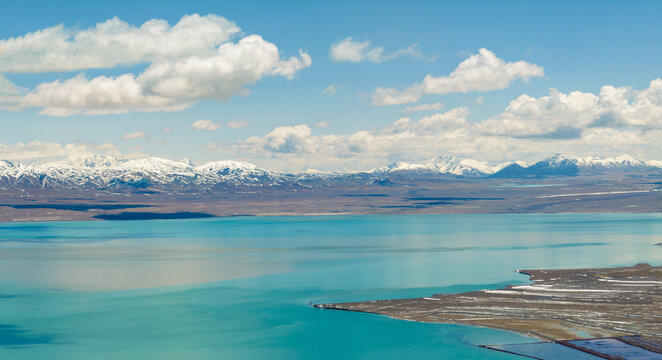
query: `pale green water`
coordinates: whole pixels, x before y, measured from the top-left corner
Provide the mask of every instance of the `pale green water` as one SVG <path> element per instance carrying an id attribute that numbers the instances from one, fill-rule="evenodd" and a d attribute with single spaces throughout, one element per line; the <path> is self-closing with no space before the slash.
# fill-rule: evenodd
<path id="1" fill-rule="evenodd" d="M 405 322 L 374 315 L 313 309 L 308 303 L 423 296 L 443 292 L 455 292 L 500 287 L 509 283 L 525 283 L 527 278 L 511 271 L 517 268 L 557 268 L 629 265 L 640 262 L 662 265 L 662 248 L 652 245 L 662 241 L 662 217 L 658 214 L 577 214 L 568 215 L 470 215 L 240 218 L 171 221 L 33 223 L 0 225 L 0 359 L 491 359 L 519 359 L 513 356 L 478 348 L 475 344 L 515 343 L 532 340 L 505 332 L 451 325 Z"/>

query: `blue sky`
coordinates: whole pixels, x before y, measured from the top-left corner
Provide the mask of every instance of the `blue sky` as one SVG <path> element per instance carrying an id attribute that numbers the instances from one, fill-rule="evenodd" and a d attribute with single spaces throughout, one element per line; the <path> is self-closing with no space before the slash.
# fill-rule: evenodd
<path id="1" fill-rule="evenodd" d="M 26 162 L 63 159 L 102 151 L 121 156 L 159 156 L 177 160 L 185 157 L 197 162 L 224 159 L 244 160 L 275 169 L 365 169 L 398 160 L 420 162 L 436 156 L 468 157 L 492 163 L 507 160 L 535 160 L 558 151 L 580 156 L 613 156 L 626 153 L 646 159 L 662 158 L 658 139 L 662 139 L 662 85 L 650 82 L 662 77 L 661 2 L 572 1 L 564 2 L 423 1 L 405 2 L 371 1 L 356 2 L 194 1 L 116 1 L 111 3 L 76 1 L 25 1 L 0 4 L 0 120 L 4 124 L 0 139 L 0 157 Z M 142 49 L 121 51 L 83 44 L 70 54 L 55 40 L 44 41 L 38 53 L 21 37 L 62 24 L 67 40 L 115 17 L 127 24 L 129 33 L 155 18 L 173 26 L 188 14 L 200 14 L 193 26 L 200 26 L 210 14 L 236 24 L 237 31 L 205 48 L 186 49 L 196 36 L 167 42 L 160 47 L 176 49 L 155 57 L 149 53 L 124 62 Z M 264 49 L 275 46 L 280 57 L 271 61 L 269 69 L 255 70 L 264 63 L 253 54 L 235 60 L 247 73 L 200 74 L 177 67 L 193 58 L 205 60 L 218 46 L 235 45 L 250 35 L 260 35 Z M 130 73 L 129 83 L 143 89 L 141 95 L 159 94 L 157 101 L 169 101 L 170 108 L 140 105 L 139 109 L 118 101 L 109 108 L 89 103 L 106 96 L 113 98 L 122 88 L 115 79 Z M 97 77 L 113 84 L 101 92 L 79 99 Z M 468 64 L 461 78 L 450 78 L 451 74 L 474 55 L 474 60 L 490 62 L 485 68 Z M 52 92 L 37 91 L 45 84 L 60 84 L 80 76 L 86 83 L 54 88 Z M 65 69 L 52 65 L 52 54 L 72 56 Z M 192 89 L 174 91 L 171 79 L 191 81 Z M 375 100 L 380 87 L 397 95 L 393 101 Z M 167 63 L 170 75 L 153 75 L 148 69 Z M 425 111 L 403 112 L 408 107 L 440 103 Z M 332 47 L 344 41 L 347 46 L 333 58 Z M 74 55 L 87 52 L 103 66 Z M 224 91 L 224 83 L 238 81 L 238 89 Z M 298 61 L 296 67 L 283 70 L 287 60 Z M 191 95 L 208 86 L 215 88 L 201 95 Z M 401 96 L 414 93 L 414 100 L 407 101 Z M 71 99 L 81 105 L 72 110 Z M 337 91 L 323 93 L 330 86 Z M 63 104 L 60 94 L 69 96 Z M 161 85 L 147 89 L 155 81 Z"/>

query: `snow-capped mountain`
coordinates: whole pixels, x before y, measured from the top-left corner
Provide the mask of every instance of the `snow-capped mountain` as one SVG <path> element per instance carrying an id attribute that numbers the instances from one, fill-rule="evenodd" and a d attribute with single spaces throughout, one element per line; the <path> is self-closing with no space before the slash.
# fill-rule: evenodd
<path id="1" fill-rule="evenodd" d="M 427 166 L 438 171 L 439 173 L 451 174 L 459 176 L 476 177 L 491 174 L 494 172 L 494 168 L 489 166 L 485 163 L 471 159 L 458 159 L 451 157 L 439 157 L 428 162 Z"/>
<path id="2" fill-rule="evenodd" d="M 614 169 L 629 170 L 662 168 L 662 161 L 650 160 L 652 161 L 646 161 L 634 158 L 628 155 L 623 155 L 613 158 L 585 157 L 580 157 L 573 159 L 578 166 L 590 169 L 599 169 L 597 170 Z"/>
<path id="3" fill-rule="evenodd" d="M 510 178 L 529 177 L 554 176 L 572 176 L 577 175 L 579 171 L 579 167 L 574 160 L 562 154 L 558 154 L 527 166 L 517 163 L 513 163 L 503 167 L 492 175 L 494 177 L 506 177 Z"/>
<path id="4" fill-rule="evenodd" d="M 112 190 L 122 188 L 198 192 L 257 189 L 298 189 L 328 186 L 349 186 L 364 184 L 394 185 L 393 181 L 407 181 L 461 178 L 531 178 L 557 176 L 595 175 L 620 173 L 627 174 L 653 174 L 662 176 L 662 161 L 644 161 L 625 155 L 613 158 L 583 157 L 574 157 L 558 154 L 530 165 L 520 161 L 510 162 L 492 166 L 477 160 L 448 157 L 437 157 L 423 164 L 399 162 L 365 172 L 308 172 L 297 174 L 280 173 L 260 168 L 252 164 L 234 161 L 219 161 L 196 165 L 188 161 L 175 161 L 158 158 L 149 158 L 129 160 L 119 159 L 104 155 L 97 155 L 63 163 L 52 163 L 33 165 L 0 160 L 0 189 L 17 189 L 26 188 Z"/>
<path id="5" fill-rule="evenodd" d="M 96 155 L 71 163 L 59 164 L 55 163 L 32 165 L 0 161 L 0 185 L 7 187 L 63 188 L 67 189 L 84 188 L 92 188 L 101 189 L 119 187 L 145 188 L 154 187 L 160 188 L 182 186 L 194 187 L 198 190 L 208 190 L 220 184 L 224 186 L 285 186 L 288 175 L 262 169 L 247 163 L 232 161 L 211 162 L 197 166 L 187 163 L 158 158 L 150 158 L 131 160 L 116 159 L 103 155 Z"/>
<path id="6" fill-rule="evenodd" d="M 647 161 L 636 159 L 627 155 L 623 155 L 613 158 L 585 157 L 573 157 L 562 154 L 556 154 L 552 156 L 532 164 L 528 164 L 521 161 L 507 162 L 493 166 L 488 165 L 487 163 L 471 159 L 460 159 L 452 157 L 437 157 L 424 164 L 411 163 L 398 161 L 383 167 L 372 170 L 368 173 L 380 175 L 395 175 L 412 177 L 426 175 L 441 175 L 472 178 L 491 177 L 514 178 L 524 178 L 550 176 L 573 176 L 585 174 L 599 174 L 613 172 L 621 172 L 662 171 L 662 161 Z"/>
<path id="7" fill-rule="evenodd" d="M 494 168 L 489 166 L 485 163 L 471 159 L 459 159 L 452 157 L 437 157 L 429 161 L 425 164 L 418 164 L 403 162 L 395 162 L 387 166 L 371 170 L 370 173 L 381 174 L 390 173 L 394 174 L 401 173 L 413 173 L 440 174 L 467 177 L 478 177 L 488 175 L 494 173 Z"/>
<path id="8" fill-rule="evenodd" d="M 647 171 L 662 172 L 662 161 L 658 161 L 654 160 L 650 161 L 639 160 L 627 155 L 623 155 L 613 158 L 585 157 L 571 157 L 561 154 L 557 154 L 548 158 L 528 166 L 521 163 L 513 163 L 503 166 L 491 176 L 496 177 L 512 178 L 527 177 L 558 176 L 573 176 L 585 174 L 598 174 L 624 172 L 645 172 Z"/>
<path id="9" fill-rule="evenodd" d="M 368 171 L 368 173 L 373 173 L 377 174 L 382 173 L 398 172 L 407 171 L 427 171 L 431 170 L 431 169 L 422 164 L 417 164 L 399 161 L 395 162 L 385 166 Z"/>

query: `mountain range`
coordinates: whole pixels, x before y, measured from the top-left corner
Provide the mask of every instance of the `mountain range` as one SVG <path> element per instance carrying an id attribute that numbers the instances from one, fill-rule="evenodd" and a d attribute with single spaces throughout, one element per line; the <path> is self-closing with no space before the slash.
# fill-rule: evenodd
<path id="1" fill-rule="evenodd" d="M 125 188 L 138 189 L 164 189 L 188 191 L 213 191 L 231 188 L 236 189 L 262 188 L 292 190 L 347 183 L 387 184 L 396 179 L 425 180 L 463 178 L 479 179 L 484 178 L 503 178 L 520 179 L 559 176 L 571 176 L 615 174 L 662 175 L 662 161 L 645 161 L 626 155 L 613 158 L 583 157 L 574 157 L 558 154 L 529 165 L 520 161 L 491 166 L 481 161 L 448 157 L 437 157 L 423 164 L 399 162 L 368 171 L 340 173 L 307 172 L 303 173 L 288 173 L 266 170 L 245 162 L 221 161 L 195 165 L 188 161 L 175 161 L 158 158 L 149 158 L 129 160 L 119 159 L 104 155 L 94 155 L 73 163 L 56 164 L 50 163 L 33 165 L 0 160 L 0 189 L 5 190 L 27 188 L 66 189 L 103 189 L 108 190 Z"/>
<path id="2" fill-rule="evenodd" d="M 504 178 L 531 178 L 549 176 L 569 176 L 612 173 L 617 172 L 657 172 L 662 171 L 662 161 L 653 160 L 649 161 L 640 160 L 627 155 L 611 158 L 587 157 L 572 157 L 561 154 L 557 154 L 541 161 L 531 164 L 520 161 L 502 163 L 496 166 L 490 166 L 483 162 L 471 159 L 459 159 L 451 157 L 438 157 L 424 164 L 418 164 L 399 162 L 380 168 L 371 170 L 372 173 L 428 173 L 473 178 L 489 177 Z"/>

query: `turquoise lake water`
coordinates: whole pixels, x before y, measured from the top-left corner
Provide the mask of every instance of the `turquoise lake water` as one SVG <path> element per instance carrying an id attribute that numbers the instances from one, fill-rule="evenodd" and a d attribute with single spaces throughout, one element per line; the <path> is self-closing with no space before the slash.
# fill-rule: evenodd
<path id="1" fill-rule="evenodd" d="M 527 277 L 511 271 L 520 268 L 565 268 L 631 265 L 640 262 L 662 265 L 662 247 L 652 245 L 662 241 L 662 216 L 658 214 L 598 214 L 532 215 L 440 215 L 297 217 L 252 217 L 192 220 L 97 222 L 22 223 L 0 225 L 0 359 L 435 359 L 521 359 L 515 356 L 479 348 L 476 344 L 504 344 L 536 341 L 513 333 L 454 325 L 406 322 L 375 315 L 315 309 L 308 304 L 360 300 L 426 296 L 436 293 L 471 291 L 527 282 Z"/>

